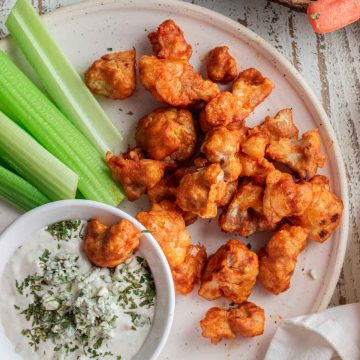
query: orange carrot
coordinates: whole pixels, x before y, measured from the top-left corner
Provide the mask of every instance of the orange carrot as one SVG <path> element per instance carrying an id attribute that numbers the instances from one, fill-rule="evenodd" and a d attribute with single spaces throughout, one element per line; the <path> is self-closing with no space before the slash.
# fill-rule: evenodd
<path id="1" fill-rule="evenodd" d="M 320 33 L 325 33 L 337 30 L 360 19 L 360 0 L 318 0 L 309 4 L 307 10 L 307 16 L 315 32 Z"/>

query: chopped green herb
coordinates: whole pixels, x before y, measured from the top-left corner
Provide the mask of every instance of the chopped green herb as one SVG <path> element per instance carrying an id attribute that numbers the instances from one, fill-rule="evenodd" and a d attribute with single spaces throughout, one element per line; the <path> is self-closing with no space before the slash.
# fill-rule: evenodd
<path id="1" fill-rule="evenodd" d="M 113 51 L 113 48 L 111 47 L 109 47 L 108 46 L 107 51 Z"/>
<path id="2" fill-rule="evenodd" d="M 146 229 L 147 230 L 143 230 L 140 232 L 144 233 L 148 233 L 152 234 L 152 232 L 151 231 Z"/>
<path id="3" fill-rule="evenodd" d="M 320 18 L 320 14 L 318 13 L 314 13 L 310 15 L 311 19 L 315 19 L 313 20 L 318 19 Z"/>
<path id="4" fill-rule="evenodd" d="M 69 241 L 75 232 L 78 231 L 81 223 L 81 220 L 65 220 L 49 225 L 46 229 L 46 231 L 50 233 L 56 240 L 61 241 Z"/>
<path id="5" fill-rule="evenodd" d="M 47 249 L 45 249 L 43 253 L 39 258 L 40 263 L 44 265 L 48 262 L 50 254 L 50 251 Z"/>
<path id="6" fill-rule="evenodd" d="M 14 307 L 16 310 L 20 310 L 20 307 L 16 305 L 14 305 Z"/>
<path id="7" fill-rule="evenodd" d="M 131 111 L 129 111 L 128 110 L 127 115 L 133 115 L 133 112 Z"/>

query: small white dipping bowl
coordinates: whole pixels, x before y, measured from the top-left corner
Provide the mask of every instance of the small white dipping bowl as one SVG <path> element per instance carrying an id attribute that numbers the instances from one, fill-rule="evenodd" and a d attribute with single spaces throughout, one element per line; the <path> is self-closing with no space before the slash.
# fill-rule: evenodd
<path id="1" fill-rule="evenodd" d="M 133 217 L 118 209 L 98 202 L 86 200 L 63 200 L 44 205 L 28 212 L 21 216 L 5 229 L 0 237 L 0 276 L 2 276 L 6 264 L 18 247 L 33 233 L 50 224 L 63 220 L 78 218 L 86 220 L 96 218 L 108 225 L 118 222 L 122 218 L 129 220 L 140 230 L 146 229 Z M 140 242 L 139 252 L 146 260 L 154 277 L 156 288 L 156 307 L 153 322 L 149 333 L 142 347 L 134 356 L 132 360 L 155 360 L 164 346 L 170 331 L 173 319 L 175 303 L 175 293 L 170 269 L 166 259 L 160 247 L 151 234 L 144 232 Z M 20 359 L 19 355 L 15 353 L 13 347 L 5 333 L 4 326 L 11 326 L 11 324 L 3 324 L 0 318 L 0 349 L 1 359 Z"/>

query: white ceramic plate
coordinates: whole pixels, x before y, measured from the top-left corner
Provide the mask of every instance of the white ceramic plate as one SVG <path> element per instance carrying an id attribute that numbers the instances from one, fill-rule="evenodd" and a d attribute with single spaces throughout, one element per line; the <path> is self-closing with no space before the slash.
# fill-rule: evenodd
<path id="1" fill-rule="evenodd" d="M 342 157 L 333 131 L 324 111 L 313 94 L 293 67 L 262 39 L 239 24 L 223 16 L 200 7 L 181 2 L 142 0 L 119 1 L 105 0 L 101 2 L 92 1 L 65 8 L 44 17 L 45 22 L 54 37 L 80 73 L 84 72 L 92 61 L 112 48 L 116 51 L 136 47 L 138 55 L 152 53 L 146 35 L 165 19 L 172 18 L 181 26 L 194 51 L 190 62 L 198 69 L 204 73 L 204 57 L 211 48 L 218 45 L 227 44 L 242 69 L 254 66 L 276 83 L 276 88 L 271 95 L 247 121 L 250 126 L 262 121 L 266 115 L 275 113 L 282 108 L 290 107 L 294 109 L 295 121 L 301 132 L 319 126 L 326 156 L 328 160 L 325 168 L 319 172 L 330 177 L 332 189 L 344 200 L 345 208 L 341 225 L 325 244 L 310 243 L 301 255 L 289 291 L 275 297 L 257 285 L 249 299 L 265 309 L 267 318 L 264 336 L 251 339 L 237 338 L 233 341 L 223 342 L 215 346 L 201 337 L 199 322 L 209 307 L 227 303 L 221 300 L 209 302 L 198 297 L 196 291 L 186 297 L 177 297 L 175 318 L 171 335 L 160 359 L 183 359 L 192 360 L 205 358 L 209 360 L 228 359 L 261 359 L 278 324 L 281 319 L 317 311 L 326 307 L 334 290 L 341 269 L 346 247 L 348 224 L 348 200 L 346 178 Z M 134 130 L 138 119 L 160 105 L 138 84 L 135 94 L 125 101 L 114 101 L 98 98 L 102 105 L 124 136 L 124 149 L 134 144 Z M 206 220 L 197 222 L 189 228 L 194 243 L 200 242 L 206 245 L 209 255 L 232 236 L 221 233 L 215 220 L 210 223 Z M 20 214 L 11 207 L 0 204 L 0 229 L 5 227 Z M 0 42 L 0 47 L 14 57 L 20 65 L 24 66 L 24 61 L 9 39 Z M 123 202 L 120 207 L 131 214 L 148 207 L 147 201 L 133 203 Z M 252 244 L 253 249 L 258 250 L 268 239 L 268 234 L 260 234 L 242 241 Z M 313 280 L 308 273 L 312 269 L 318 278 Z"/>

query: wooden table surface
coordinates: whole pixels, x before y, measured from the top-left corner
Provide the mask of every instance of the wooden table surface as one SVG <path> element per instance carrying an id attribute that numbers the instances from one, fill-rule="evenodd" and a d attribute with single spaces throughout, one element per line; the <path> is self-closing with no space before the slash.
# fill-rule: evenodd
<path id="1" fill-rule="evenodd" d="M 283 55 L 288 59 L 303 76 L 322 103 L 329 117 L 338 139 L 344 159 L 349 183 L 350 207 L 350 225 L 347 254 L 341 275 L 331 302 L 331 306 L 340 304 L 360 302 L 360 122 L 360 21 L 334 33 L 323 35 L 315 35 L 310 27 L 304 14 L 289 9 L 280 5 L 262 0 L 192 0 L 191 2 L 208 8 L 223 14 L 237 21 L 255 32 L 274 46 Z M 32 0 L 42 14 L 63 6 L 80 1 L 78 0 Z M 3 25 L 4 19 L 15 0 L 0 0 L 0 25 Z M 0 37 L 5 35 L 4 27 L 0 26 Z"/>

